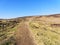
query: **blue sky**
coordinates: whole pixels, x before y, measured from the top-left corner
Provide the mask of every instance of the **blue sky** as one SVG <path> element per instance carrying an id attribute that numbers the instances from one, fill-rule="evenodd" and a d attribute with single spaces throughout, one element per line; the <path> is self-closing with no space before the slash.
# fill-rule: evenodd
<path id="1" fill-rule="evenodd" d="M 53 14 L 57 14 L 60 13 L 60 0 L 0 0 L 0 18 L 12 18 L 19 17 L 28 16 L 41 15 Z"/>

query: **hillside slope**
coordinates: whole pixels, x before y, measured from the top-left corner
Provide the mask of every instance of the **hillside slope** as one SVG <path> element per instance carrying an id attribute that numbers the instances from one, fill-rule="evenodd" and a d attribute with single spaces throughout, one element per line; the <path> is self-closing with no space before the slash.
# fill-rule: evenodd
<path id="1" fill-rule="evenodd" d="M 60 45 L 60 14 L 54 14 L 56 15 L 42 16 L 34 16 L 26 17 L 22 17 L 11 19 L 0 19 L 0 45 Z"/>

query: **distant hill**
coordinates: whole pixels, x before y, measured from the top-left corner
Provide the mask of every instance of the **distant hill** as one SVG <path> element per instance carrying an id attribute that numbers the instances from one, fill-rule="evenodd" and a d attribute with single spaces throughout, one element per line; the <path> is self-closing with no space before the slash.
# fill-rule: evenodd
<path id="1" fill-rule="evenodd" d="M 9 19 L 0 19 L 0 45 L 60 45 L 60 14 L 53 14 L 55 15 L 51 15 L 37 16 L 31 16 L 21 17 Z"/>

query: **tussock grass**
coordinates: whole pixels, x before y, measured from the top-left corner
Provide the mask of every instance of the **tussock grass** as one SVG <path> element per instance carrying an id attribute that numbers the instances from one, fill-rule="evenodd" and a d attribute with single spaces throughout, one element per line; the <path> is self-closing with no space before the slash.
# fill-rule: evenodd
<path id="1" fill-rule="evenodd" d="M 37 45 L 60 45 L 60 28 L 56 28 L 55 26 L 55 28 L 51 27 L 49 23 L 47 25 L 45 22 L 41 21 L 31 21 L 29 24 L 31 30 L 37 43 Z"/>
<path id="2" fill-rule="evenodd" d="M 16 29 L 18 24 L 16 22 L 12 21 L 8 22 L 8 20 L 6 23 L 5 19 L 3 22 L 0 22 L 0 45 L 15 45 L 16 43 L 15 38 L 16 40 L 15 35 L 15 31 L 18 29 Z"/>

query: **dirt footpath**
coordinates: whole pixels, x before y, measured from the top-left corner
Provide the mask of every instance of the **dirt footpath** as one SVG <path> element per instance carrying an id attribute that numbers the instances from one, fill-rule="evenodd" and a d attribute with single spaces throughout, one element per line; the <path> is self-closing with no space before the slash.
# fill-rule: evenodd
<path id="1" fill-rule="evenodd" d="M 19 26 L 17 31 L 16 32 L 16 45 L 36 45 L 33 40 L 33 37 L 32 37 L 30 32 L 28 28 L 27 29 L 27 25 L 25 24 L 26 23 L 22 24 Z"/>

